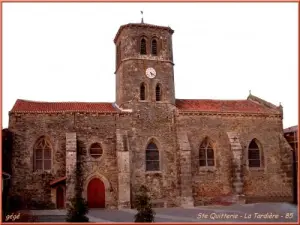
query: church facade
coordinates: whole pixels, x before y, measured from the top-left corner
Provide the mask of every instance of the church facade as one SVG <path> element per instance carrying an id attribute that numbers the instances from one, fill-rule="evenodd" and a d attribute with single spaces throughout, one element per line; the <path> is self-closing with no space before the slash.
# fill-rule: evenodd
<path id="1" fill-rule="evenodd" d="M 222 197 L 236 201 L 241 198 L 247 199 L 281 197 L 291 197 L 292 193 L 291 156 L 290 148 L 283 135 L 283 113 L 282 108 L 250 94 L 246 100 L 192 100 L 175 98 L 174 70 L 172 38 L 173 32 L 172 28 L 141 23 L 123 25 L 119 29 L 114 40 L 116 47 L 116 100 L 112 103 L 64 102 L 42 102 L 23 100 L 17 100 L 9 114 L 9 131 L 13 134 L 12 155 L 12 185 L 11 194 L 26 197 L 28 201 L 37 202 L 41 205 L 53 205 L 57 208 L 64 208 L 69 199 L 74 196 L 74 172 L 79 161 L 82 166 L 82 196 L 87 199 L 90 208 L 129 208 L 134 206 L 135 194 L 141 185 L 145 184 L 149 188 L 152 200 L 155 205 L 164 207 L 193 206 L 207 203 Z"/>

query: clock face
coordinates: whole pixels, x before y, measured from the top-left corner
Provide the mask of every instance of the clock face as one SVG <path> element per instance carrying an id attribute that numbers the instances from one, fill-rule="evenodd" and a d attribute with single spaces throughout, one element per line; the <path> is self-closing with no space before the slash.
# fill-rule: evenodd
<path id="1" fill-rule="evenodd" d="M 156 76 L 156 72 L 154 68 L 147 68 L 146 72 L 146 76 L 149 78 L 154 78 Z"/>

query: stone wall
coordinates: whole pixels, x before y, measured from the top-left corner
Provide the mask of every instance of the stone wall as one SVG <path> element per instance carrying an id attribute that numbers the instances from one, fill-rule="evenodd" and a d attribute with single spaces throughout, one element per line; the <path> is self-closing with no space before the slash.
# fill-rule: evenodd
<path id="1" fill-rule="evenodd" d="M 291 195 L 291 183 L 285 179 L 289 172 L 287 168 L 282 169 L 282 152 L 285 151 L 280 144 L 280 136 L 282 133 L 282 122 L 280 118 L 260 117 L 231 116 L 203 115 L 195 115 L 181 114 L 178 118 L 178 129 L 187 132 L 192 150 L 192 160 L 193 192 L 196 205 L 222 195 L 226 196 L 232 193 L 233 175 L 232 159 L 233 155 L 228 137 L 227 132 L 235 132 L 239 134 L 240 143 L 243 149 L 242 176 L 244 182 L 243 189 L 243 194 L 251 197 L 259 196 L 282 195 Z M 200 144 L 205 137 L 209 137 L 212 142 L 215 153 L 216 164 L 214 168 L 203 168 L 199 167 L 198 154 Z M 258 140 L 263 151 L 264 167 L 252 169 L 247 166 L 247 148 L 250 142 L 254 137 Z"/>
<path id="2" fill-rule="evenodd" d="M 77 140 L 76 133 L 66 133 L 66 184 L 66 201 L 67 209 L 70 204 L 71 204 L 72 200 L 78 192 L 76 193 L 77 189 L 76 188 L 78 176 L 77 173 L 77 159 L 78 161 L 77 154 Z"/>
<path id="3" fill-rule="evenodd" d="M 131 126 L 127 130 L 131 176 L 131 200 L 133 204 L 138 188 L 143 184 L 150 188 L 150 193 L 155 204 L 160 204 L 171 206 L 180 204 L 180 195 L 178 179 L 178 157 L 174 115 L 175 94 L 174 81 L 172 42 L 172 30 L 168 28 L 154 27 L 148 26 L 145 24 L 125 26 L 115 41 L 117 46 L 120 46 L 120 64 L 116 66 L 116 102 L 120 107 L 132 110 Z M 150 141 L 153 141 L 159 149 L 160 157 L 160 171 L 151 172 L 146 171 L 145 154 L 146 148 Z M 158 52 L 157 56 L 151 55 L 151 42 L 152 38 L 156 38 Z M 147 55 L 140 55 L 140 42 L 141 38 L 145 38 L 146 42 Z M 153 67 L 156 71 L 156 75 L 153 79 L 149 79 L 145 74 L 146 68 Z M 145 100 L 140 101 L 140 87 L 143 82 L 145 85 L 146 95 Z M 156 102 L 156 87 L 158 83 L 161 88 L 161 101 Z M 120 152 L 120 156 L 124 154 Z"/>
<path id="4" fill-rule="evenodd" d="M 146 99 L 142 102 L 155 102 L 156 95 L 155 90 L 157 84 L 161 84 L 162 94 L 162 98 L 161 102 L 175 104 L 175 92 L 174 85 L 173 68 L 172 64 L 164 62 L 156 61 L 144 61 L 140 60 L 138 61 L 126 61 L 121 65 L 117 75 L 118 82 L 119 87 L 116 94 L 118 99 L 117 103 L 122 106 L 129 102 L 139 102 L 140 96 L 140 87 L 143 82 L 146 86 Z M 153 67 L 157 72 L 156 78 L 150 79 L 145 75 L 146 68 Z"/>
<path id="5" fill-rule="evenodd" d="M 75 127 L 77 136 L 77 150 L 83 165 L 83 197 L 87 198 L 87 187 L 90 180 L 96 177 L 102 180 L 106 186 L 106 208 L 113 208 L 117 207 L 118 180 L 118 176 L 116 154 L 116 139 L 115 132 L 118 121 L 115 114 L 81 114 L 76 116 L 76 123 Z M 93 158 L 90 154 L 89 150 L 91 145 L 96 142 L 101 145 L 103 152 L 102 156 L 99 158 Z"/>
<path id="6" fill-rule="evenodd" d="M 121 43 L 121 60 L 125 60 L 129 58 L 151 59 L 156 60 L 168 60 L 173 61 L 172 42 L 172 34 L 168 30 L 164 29 L 149 27 L 145 27 L 142 29 L 138 26 L 130 26 L 132 27 L 127 27 L 123 29 L 118 38 L 116 44 Z M 151 41 L 152 37 L 156 37 L 158 41 L 157 48 L 158 46 L 158 55 L 156 56 L 151 55 Z M 143 36 L 146 39 L 147 55 L 140 55 L 140 41 Z"/>
<path id="7" fill-rule="evenodd" d="M 179 171 L 180 184 L 181 206 L 184 207 L 190 207 L 194 206 L 194 202 L 192 190 L 193 183 L 192 180 L 192 170 L 191 165 L 192 167 L 191 160 L 192 162 L 191 151 L 191 146 L 190 146 L 186 132 L 180 132 L 182 133 L 177 133 L 177 137 L 179 148 L 179 157 L 180 164 Z"/>
<path id="8" fill-rule="evenodd" d="M 117 208 L 126 202 L 128 208 L 134 202 L 137 189 L 143 184 L 150 188 L 150 192 L 154 203 L 160 203 L 165 206 L 187 206 L 196 205 L 220 196 L 229 195 L 233 193 L 234 174 L 232 144 L 229 139 L 228 132 L 237 132 L 242 152 L 241 179 L 243 183 L 243 194 L 250 198 L 280 196 L 291 196 L 291 157 L 290 148 L 282 135 L 282 121 L 278 118 L 241 116 L 193 115 L 183 114 L 175 115 L 175 108 L 171 104 L 144 102 L 130 105 L 133 113 L 107 114 L 35 114 L 11 115 L 9 128 L 13 134 L 13 147 L 12 194 L 26 195 L 31 199 L 47 203 L 51 202 L 50 181 L 66 175 L 66 133 L 76 133 L 76 141 L 77 150 L 84 167 L 84 190 L 83 197 L 87 196 L 86 190 L 89 181 L 94 177 L 100 178 L 106 186 L 106 208 Z M 53 164 L 51 172 L 33 172 L 33 147 L 36 140 L 42 135 L 46 135 L 52 143 L 53 149 Z M 198 151 L 201 142 L 205 137 L 209 137 L 215 150 L 215 168 L 199 168 Z M 263 152 L 264 167 L 256 169 L 248 168 L 246 149 L 253 138 L 257 139 Z M 145 152 L 147 145 L 152 139 L 157 145 L 160 152 L 160 171 L 154 172 L 145 172 Z M 93 142 L 100 142 L 104 153 L 100 159 L 94 159 L 89 154 L 89 148 Z M 120 178 L 120 174 L 130 172 L 125 181 Z M 128 192 L 122 192 L 121 187 L 127 187 Z M 120 137 L 116 137 L 118 129 Z M 124 164 L 124 160 L 129 162 Z"/>
<path id="9" fill-rule="evenodd" d="M 131 170 L 130 159 L 131 151 L 130 147 L 128 143 L 128 138 L 127 133 L 128 132 L 117 129 L 116 132 L 116 138 L 117 142 L 116 147 L 117 154 L 118 174 L 118 184 L 119 188 L 118 193 L 118 208 L 130 208 L 131 206 L 131 173 L 130 175 Z"/>
<path id="10" fill-rule="evenodd" d="M 132 129 L 128 132 L 129 140 L 129 144 L 131 148 L 131 168 L 132 200 L 134 203 L 135 194 L 140 186 L 143 184 L 150 188 L 152 199 L 155 203 L 171 206 L 179 205 L 180 200 L 180 196 L 178 179 L 177 160 L 177 148 L 173 108 L 168 104 L 160 103 L 154 104 L 148 103 L 140 103 L 142 104 L 137 104 L 133 107 L 134 111 L 132 118 Z M 151 140 L 158 146 L 160 157 L 160 171 L 154 172 L 146 171 L 145 155 L 146 149 Z"/>
<path id="11" fill-rule="evenodd" d="M 162 89 L 163 101 L 170 103 L 175 104 L 175 95 L 174 80 L 172 48 L 172 36 L 168 31 L 160 29 L 148 28 L 142 30 L 135 27 L 124 28 L 117 42 L 121 42 L 121 58 L 122 62 L 118 67 L 116 74 L 116 101 L 119 106 L 127 103 L 130 101 L 137 101 L 139 98 L 140 90 L 140 86 L 143 81 L 146 85 L 146 102 L 155 101 L 155 88 L 158 81 L 161 85 Z M 158 55 L 156 56 L 151 55 L 150 50 L 151 37 L 157 37 L 158 41 Z M 139 46 L 141 37 L 147 37 L 147 49 L 148 47 L 147 55 L 140 55 L 139 50 Z M 151 79 L 146 77 L 145 72 L 148 67 L 153 67 L 157 72 L 156 78 Z"/>
<path id="12" fill-rule="evenodd" d="M 108 179 L 109 192 L 107 202 L 107 207 L 117 207 L 116 203 L 118 188 L 118 177 L 116 156 L 115 143 L 115 131 L 117 124 L 117 116 L 110 114 L 106 115 L 102 114 L 82 114 L 78 113 L 62 114 L 56 114 L 32 114 L 10 115 L 10 123 L 9 127 L 14 135 L 12 168 L 13 166 L 12 176 L 12 195 L 16 194 L 26 196 L 30 199 L 48 203 L 54 200 L 51 197 L 50 182 L 58 178 L 66 176 L 66 133 L 75 132 L 77 137 L 76 146 L 76 154 L 79 154 L 80 158 L 83 162 L 84 172 L 84 197 L 86 197 L 86 190 L 89 179 L 96 174 Z M 52 169 L 48 172 L 33 171 L 33 147 L 37 139 L 42 135 L 46 135 L 52 143 L 53 150 L 52 157 Z M 96 160 L 89 156 L 89 146 L 95 142 L 99 142 L 103 150 L 103 156 Z"/>
<path id="13" fill-rule="evenodd" d="M 43 202 L 47 204 L 51 202 L 50 182 L 55 179 L 65 176 L 65 167 L 66 169 L 65 160 L 66 138 L 65 133 L 73 129 L 74 116 L 70 114 L 11 114 L 10 117 L 9 128 L 12 132 L 14 136 L 12 154 L 12 186 L 11 195 L 21 195 L 33 200 Z M 53 149 L 52 156 L 52 168 L 50 172 L 34 171 L 33 164 L 33 148 L 36 141 L 44 135 L 50 140 Z"/>

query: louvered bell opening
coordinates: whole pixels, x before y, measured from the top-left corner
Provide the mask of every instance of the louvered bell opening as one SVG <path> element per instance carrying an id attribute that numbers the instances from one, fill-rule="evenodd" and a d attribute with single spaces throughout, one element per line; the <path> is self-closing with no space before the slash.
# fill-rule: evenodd
<path id="1" fill-rule="evenodd" d="M 143 56 L 144 55 L 146 54 L 146 41 L 147 40 L 143 39 L 141 41 L 141 47 L 140 52 Z"/>
<path id="2" fill-rule="evenodd" d="M 117 47 L 117 67 L 120 63 L 121 56 L 120 49 L 120 43 Z"/>
<path id="3" fill-rule="evenodd" d="M 156 101 L 161 101 L 161 89 L 159 85 L 157 85 L 156 88 Z"/>
<path id="4" fill-rule="evenodd" d="M 146 96 L 145 95 L 145 86 L 143 83 L 140 88 L 140 100 L 145 100 Z"/>
<path id="5" fill-rule="evenodd" d="M 157 55 L 157 41 L 156 40 L 152 40 L 152 55 Z"/>

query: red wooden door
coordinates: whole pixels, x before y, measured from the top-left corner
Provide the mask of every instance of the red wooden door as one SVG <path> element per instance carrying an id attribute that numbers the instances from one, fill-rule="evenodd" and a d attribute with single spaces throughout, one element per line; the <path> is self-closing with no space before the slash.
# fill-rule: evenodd
<path id="1" fill-rule="evenodd" d="M 88 197 L 88 204 L 89 208 L 105 208 L 105 188 L 104 183 L 99 179 L 95 178 L 91 180 L 88 185 L 88 191 L 87 189 L 88 194 L 87 199 Z"/>
<path id="2" fill-rule="evenodd" d="M 56 190 L 56 194 L 57 208 L 62 209 L 60 208 L 64 208 L 64 189 L 60 186 L 58 186 Z"/>

